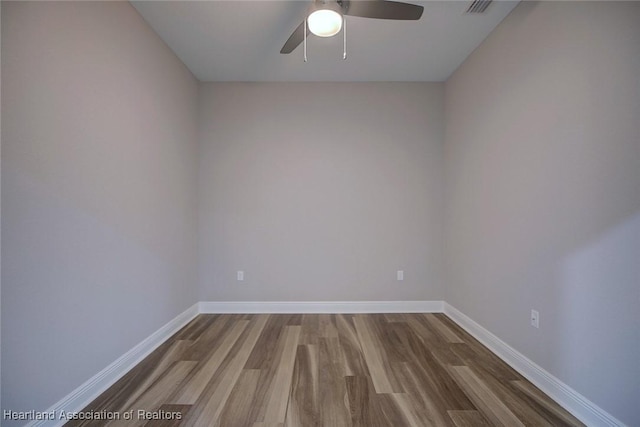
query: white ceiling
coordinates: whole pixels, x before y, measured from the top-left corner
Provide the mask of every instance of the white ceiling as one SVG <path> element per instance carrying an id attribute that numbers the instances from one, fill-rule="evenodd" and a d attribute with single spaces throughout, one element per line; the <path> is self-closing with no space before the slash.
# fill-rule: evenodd
<path id="1" fill-rule="evenodd" d="M 132 1 L 133 5 L 150 25 L 200 81 L 444 81 L 505 17 L 518 2 L 514 1 L 494 1 L 484 14 L 472 15 L 464 13 L 471 1 L 408 1 L 426 7 L 420 21 L 394 21 L 347 17 L 347 61 L 342 60 L 342 34 L 326 39 L 311 36 L 308 40 L 308 63 L 303 62 L 302 45 L 289 55 L 279 54 L 281 47 L 295 28 L 302 22 L 310 1 L 234 0 L 230 1 Z"/>

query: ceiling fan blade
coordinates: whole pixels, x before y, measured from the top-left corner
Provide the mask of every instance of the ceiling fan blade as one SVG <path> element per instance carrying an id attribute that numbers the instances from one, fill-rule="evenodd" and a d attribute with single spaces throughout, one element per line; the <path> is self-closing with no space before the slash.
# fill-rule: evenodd
<path id="1" fill-rule="evenodd" d="M 299 44 L 303 42 L 304 38 L 304 29 L 305 25 L 304 20 L 294 31 L 289 38 L 285 43 L 280 52 L 282 54 L 288 54 L 292 52 Z M 311 33 L 307 27 L 307 29 L 307 36 Z"/>
<path id="2" fill-rule="evenodd" d="M 345 15 L 369 18 L 400 20 L 418 20 L 422 15 L 424 8 L 423 6 L 416 5 L 391 1 L 380 0 L 366 1 L 343 1 L 342 6 Z"/>

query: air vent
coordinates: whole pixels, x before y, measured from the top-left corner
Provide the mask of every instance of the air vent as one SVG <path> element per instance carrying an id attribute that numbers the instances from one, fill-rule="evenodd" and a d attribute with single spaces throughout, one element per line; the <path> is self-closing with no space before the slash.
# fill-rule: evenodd
<path id="1" fill-rule="evenodd" d="M 492 2 L 492 0 L 474 0 L 470 5 L 466 11 L 466 13 L 473 14 L 479 14 L 485 12 L 487 8 Z"/>

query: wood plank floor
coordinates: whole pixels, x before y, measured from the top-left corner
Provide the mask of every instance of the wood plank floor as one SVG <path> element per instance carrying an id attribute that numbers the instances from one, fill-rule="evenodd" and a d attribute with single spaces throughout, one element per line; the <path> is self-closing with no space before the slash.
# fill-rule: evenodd
<path id="1" fill-rule="evenodd" d="M 128 426 L 297 427 L 328 426 L 332 427 L 513 426 L 577 426 L 582 424 L 469 335 L 443 314 L 264 315 L 200 315 L 161 346 L 84 410 L 103 414 L 133 412 L 132 420 L 76 420 L 68 422 L 68 426 Z M 138 410 L 150 412 L 146 417 L 138 417 Z M 164 419 L 147 419 L 155 415 Z"/>

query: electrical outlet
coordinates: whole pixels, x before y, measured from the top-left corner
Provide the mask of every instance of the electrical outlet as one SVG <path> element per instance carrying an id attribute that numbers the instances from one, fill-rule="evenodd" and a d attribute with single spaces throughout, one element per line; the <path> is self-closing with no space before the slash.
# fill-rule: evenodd
<path id="1" fill-rule="evenodd" d="M 237 281 L 244 281 L 244 271 L 237 271 Z"/>
<path id="2" fill-rule="evenodd" d="M 531 312 L 531 326 L 536 327 L 534 328 L 539 328 L 539 312 L 537 311 L 532 309 Z"/>
<path id="3" fill-rule="evenodd" d="M 398 270 L 397 273 L 397 281 L 403 281 L 404 279 L 404 271 L 402 270 Z"/>

